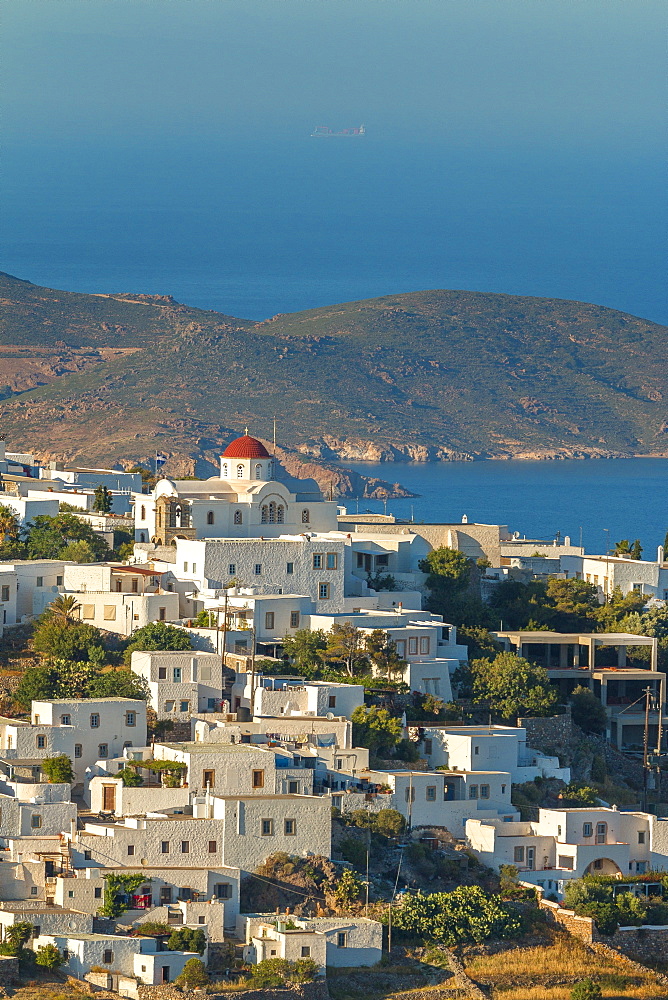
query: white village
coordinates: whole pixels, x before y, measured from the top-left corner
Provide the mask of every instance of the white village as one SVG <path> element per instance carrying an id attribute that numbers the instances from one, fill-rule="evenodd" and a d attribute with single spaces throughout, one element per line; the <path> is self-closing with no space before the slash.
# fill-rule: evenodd
<path id="1" fill-rule="evenodd" d="M 598 875 L 632 897 L 663 896 L 661 871 L 668 880 L 668 822 L 648 806 L 659 799 L 667 675 L 659 669 L 659 633 L 515 626 L 512 619 L 491 633 L 498 658 L 535 665 L 561 707 L 552 711 L 504 713 L 494 699 L 478 705 L 463 679 L 474 657 L 456 625 L 428 609 L 435 554 L 452 553 L 474 570 L 483 605 L 511 581 L 586 582 L 602 609 L 611 601 L 635 601 L 633 614 L 661 612 L 668 598 L 668 565 L 662 545 L 649 561 L 625 552 L 590 554 L 568 537 L 533 541 L 501 524 L 401 522 L 391 514 L 352 513 L 310 479 L 291 478 L 261 441 L 246 433 L 226 446 L 215 478 L 175 480 L 159 471 L 149 487 L 138 472 L 71 467 L 0 449 L 4 536 L 69 513 L 113 549 L 115 531 L 129 539 L 119 559 L 18 558 L 0 563 L 0 620 L 4 642 L 30 623 L 99 630 L 124 659 L 100 674 L 110 680 L 99 697 L 82 697 L 73 664 L 47 663 L 58 697 L 36 694 L 20 708 L 5 694 L 0 721 L 0 941 L 6 945 L 0 964 L 16 962 L 16 942 L 38 954 L 56 954 L 64 972 L 95 987 L 139 1000 L 162 995 L 190 969 L 223 981 L 280 958 L 299 978 L 318 982 L 331 969 L 375 966 L 385 959 L 405 901 L 431 890 L 411 873 L 411 858 L 461 871 L 484 870 L 513 879 L 518 892 L 534 892 L 554 922 L 585 920 L 568 909 L 569 885 Z M 600 724 L 593 751 L 609 768 L 635 768 L 637 795 L 628 805 L 580 794 L 566 752 L 573 696 L 595 705 Z M 304 905 L 249 909 L 245 880 L 273 892 L 287 863 L 303 872 L 317 864 L 333 866 L 335 892 Z M 556 789 L 556 798 L 527 812 L 514 793 L 516 786 Z M 382 835 L 388 859 L 383 876 L 374 861 Z M 121 673 L 136 695 L 114 684 Z"/>

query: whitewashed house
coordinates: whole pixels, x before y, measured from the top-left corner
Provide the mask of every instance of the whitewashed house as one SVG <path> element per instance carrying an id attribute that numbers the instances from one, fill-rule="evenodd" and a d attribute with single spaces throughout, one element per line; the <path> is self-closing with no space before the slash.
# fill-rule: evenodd
<path id="1" fill-rule="evenodd" d="M 350 967 L 373 966 L 382 958 L 382 923 L 365 917 L 341 918 L 308 918 L 266 914 L 240 914 L 237 923 L 237 935 L 245 942 L 244 959 L 252 964 L 256 964 L 267 959 L 278 958 L 294 961 L 304 958 L 311 958 L 319 967 L 320 974 L 324 975 L 327 967 Z"/>
<path id="2" fill-rule="evenodd" d="M 31 716 L 33 726 L 42 725 L 63 728 L 74 735 L 71 757 L 73 764 L 76 783 L 83 781 L 88 768 L 100 760 L 107 760 L 121 755 L 124 748 L 132 746 L 145 746 L 147 737 L 146 703 L 139 699 L 117 698 L 99 698 L 95 699 L 63 699 L 32 702 Z"/>
<path id="3" fill-rule="evenodd" d="M 570 769 L 560 767 L 559 758 L 546 755 L 527 747 L 525 728 L 499 725 L 475 726 L 448 724 L 409 723 L 409 738 L 420 740 L 420 749 L 431 768 L 441 767 L 446 769 L 463 771 L 496 770 L 509 772 L 513 783 L 521 783 L 539 777 L 560 779 L 566 783 L 570 782 Z"/>
<path id="4" fill-rule="evenodd" d="M 222 657 L 213 653 L 184 651 L 180 652 L 154 651 L 146 652 L 136 651 L 132 653 L 131 670 L 147 682 L 151 705 L 159 719 L 188 720 L 192 714 L 220 711 L 223 697 L 223 670 Z"/>

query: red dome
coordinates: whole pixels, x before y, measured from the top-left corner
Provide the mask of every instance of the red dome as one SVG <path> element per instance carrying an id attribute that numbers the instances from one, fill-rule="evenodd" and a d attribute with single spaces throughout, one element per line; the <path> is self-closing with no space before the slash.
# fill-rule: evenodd
<path id="1" fill-rule="evenodd" d="M 232 441 L 227 447 L 223 453 L 222 458 L 259 459 L 265 459 L 271 457 L 261 442 L 246 434 Z"/>

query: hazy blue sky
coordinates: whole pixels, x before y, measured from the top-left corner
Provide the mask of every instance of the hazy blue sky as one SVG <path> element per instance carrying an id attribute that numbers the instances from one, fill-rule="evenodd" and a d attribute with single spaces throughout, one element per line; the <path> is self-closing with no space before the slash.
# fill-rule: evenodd
<path id="1" fill-rule="evenodd" d="M 343 125 L 364 120 L 371 128 L 395 134 L 406 128 L 447 130 L 460 139 L 473 132 L 514 140 L 518 137 L 589 143 L 600 139 L 618 142 L 642 135 L 644 142 L 657 142 L 666 107 L 665 36 L 667 6 L 663 0 L 104 0 L 6 0 L 2 5 L 3 116 L 8 139 L 19 129 L 33 139 L 46 133 L 63 139 L 83 134 L 182 135 L 241 129 L 299 130 L 321 120 Z"/>
<path id="2" fill-rule="evenodd" d="M 668 99 L 665 46 L 668 6 L 664 0 L 3 0 L 0 4 L 0 59 L 2 118 L 0 268 L 39 283 L 84 291 L 132 290 L 173 294 L 190 303 L 257 318 L 284 311 L 429 286 L 587 299 L 665 322 L 666 160 L 665 110 Z M 365 123 L 365 140 L 315 140 L 308 135 L 318 123 L 340 128 Z"/>

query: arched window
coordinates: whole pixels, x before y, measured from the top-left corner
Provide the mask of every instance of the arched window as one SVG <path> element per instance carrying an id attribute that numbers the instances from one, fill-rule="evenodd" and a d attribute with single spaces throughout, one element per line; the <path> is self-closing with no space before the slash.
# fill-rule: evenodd
<path id="1" fill-rule="evenodd" d="M 242 524 L 242 511 L 238 510 L 234 512 L 234 524 Z"/>
<path id="2" fill-rule="evenodd" d="M 146 539 L 145 534 L 144 532 L 140 532 L 140 537 L 139 539 L 140 543 L 145 543 Z"/>
<path id="3" fill-rule="evenodd" d="M 158 506 L 157 511 L 157 526 L 160 527 L 162 526 L 162 508 Z"/>
<path id="4" fill-rule="evenodd" d="M 215 520 L 213 511 L 208 511 L 207 514 L 207 524 L 209 525 L 213 525 Z"/>
<path id="5" fill-rule="evenodd" d="M 140 514 L 141 520 L 145 520 L 146 516 L 146 510 L 145 506 L 141 506 Z"/>
<path id="6" fill-rule="evenodd" d="M 262 477 L 261 472 L 262 474 L 262 467 L 259 463 L 255 467 L 255 476 L 256 480 L 260 480 Z"/>
<path id="7" fill-rule="evenodd" d="M 284 523 L 284 519 L 285 509 L 283 505 L 278 505 L 277 510 L 277 523 L 282 524 Z"/>
<path id="8" fill-rule="evenodd" d="M 228 475 L 228 463 L 223 463 L 222 468 L 222 473 L 223 477 L 227 477 Z"/>
<path id="9" fill-rule="evenodd" d="M 267 505 L 263 505 L 261 509 L 261 523 L 268 523 L 269 515 L 269 509 Z"/>
<path id="10" fill-rule="evenodd" d="M 272 501 L 269 505 L 269 523 L 276 523 L 276 504 Z"/>
<path id="11" fill-rule="evenodd" d="M 243 476 L 244 468 L 242 464 L 238 464 L 240 465 L 237 465 L 237 478 L 243 478 Z"/>
<path id="12" fill-rule="evenodd" d="M 268 470 L 267 475 L 268 473 L 268 478 L 271 479 L 273 475 L 273 463 L 271 460 L 268 464 Z"/>
<path id="13" fill-rule="evenodd" d="M 310 514 L 309 509 L 303 509 L 302 512 L 301 519 L 302 523 L 306 523 L 306 524 L 310 522 Z"/>

